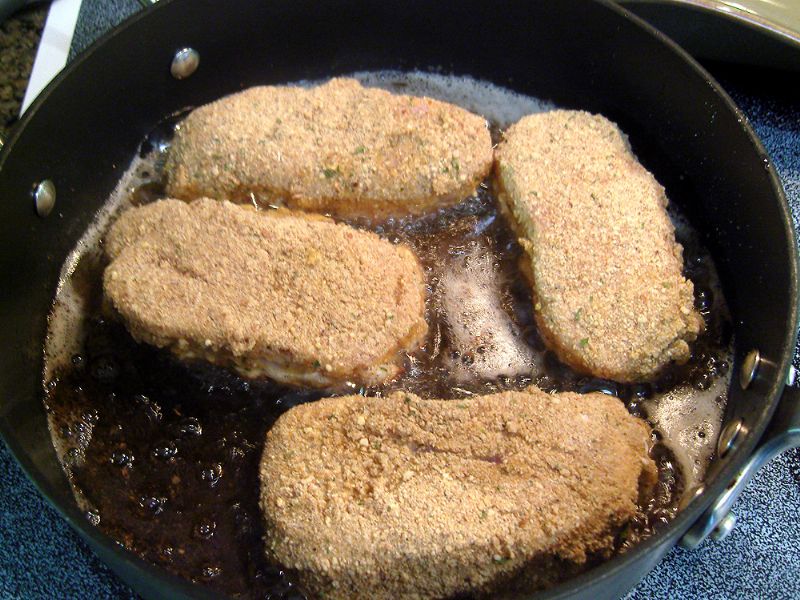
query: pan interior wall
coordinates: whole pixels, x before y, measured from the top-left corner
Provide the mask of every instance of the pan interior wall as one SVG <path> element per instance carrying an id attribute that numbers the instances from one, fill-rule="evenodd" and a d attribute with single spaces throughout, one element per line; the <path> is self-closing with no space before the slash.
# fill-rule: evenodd
<path id="1" fill-rule="evenodd" d="M 119 211 L 157 199 L 161 192 L 163 159 L 176 118 L 170 118 L 153 130 L 92 224 L 65 263 L 49 326 L 45 365 L 49 424 L 55 448 L 86 518 L 135 553 L 182 576 L 230 593 L 259 594 L 290 587 L 291 581 L 261 555 L 256 470 L 265 431 L 283 411 L 298 403 L 316 399 L 320 394 L 283 388 L 264 382 L 249 382 L 223 371 L 199 365 L 182 365 L 162 352 L 138 344 L 104 312 L 100 280 L 104 264 L 102 236 Z M 653 385 L 627 386 L 576 375 L 545 350 L 532 319 L 530 296 L 517 269 L 520 247 L 498 211 L 489 182 L 459 206 L 420 218 L 384 221 L 353 220 L 351 224 L 412 245 L 429 271 L 431 335 L 423 351 L 412 357 L 408 374 L 385 389 L 363 390 L 372 395 L 402 387 L 424 396 L 461 398 L 534 384 L 549 390 L 602 391 L 619 396 L 633 413 L 649 420 L 657 432 L 653 454 L 660 467 L 659 493 L 619 545 L 622 552 L 672 520 L 682 494 L 701 482 L 713 452 L 727 398 L 733 332 L 714 261 L 678 206 L 670 208 L 678 239 L 685 247 L 686 273 L 695 283 L 697 304 L 709 324 L 689 364 L 671 371 Z M 458 104 L 486 116 L 497 141 L 503 129 L 525 114 L 552 109 L 553 103 L 472 79 L 431 74 L 383 71 L 356 73 L 364 83 L 407 94 L 429 95 Z M 470 331 L 489 329 L 509 333 L 490 348 L 459 337 L 452 321 L 452 305 L 462 299 L 474 303 L 473 318 L 458 324 Z"/>

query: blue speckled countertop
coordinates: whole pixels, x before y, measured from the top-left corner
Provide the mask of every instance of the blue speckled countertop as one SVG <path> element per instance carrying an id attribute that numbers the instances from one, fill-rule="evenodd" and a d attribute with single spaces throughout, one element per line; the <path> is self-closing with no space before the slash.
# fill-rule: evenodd
<path id="1" fill-rule="evenodd" d="M 697 598 L 720 600 L 739 598 L 800 599 L 800 451 L 789 451 L 758 473 L 733 508 L 739 523 L 729 537 L 720 542 L 705 542 L 697 551 L 674 549 L 658 567 L 628 595 L 628 599 Z M 0 443 L 0 598 L 136 598 L 135 594 L 106 567 L 33 488 L 7 450 Z M 786 90 L 787 74 L 765 70 L 737 69 L 713 65 L 709 67 L 748 116 L 765 145 L 780 176 L 793 212 L 796 227 L 800 222 L 800 97 Z M 109 28 L 141 8 L 137 0 L 84 0 L 73 40 L 71 58 Z M 800 355 L 795 355 L 795 366 L 800 366 Z"/>

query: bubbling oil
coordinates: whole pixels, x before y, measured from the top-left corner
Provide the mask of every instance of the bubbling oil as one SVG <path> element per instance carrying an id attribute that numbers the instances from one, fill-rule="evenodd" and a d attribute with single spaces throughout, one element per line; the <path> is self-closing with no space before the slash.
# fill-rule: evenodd
<path id="1" fill-rule="evenodd" d="M 103 310 L 101 280 L 105 265 L 101 240 L 111 221 L 128 207 L 153 201 L 163 194 L 162 167 L 177 114 L 154 130 L 83 238 L 64 264 L 49 323 L 44 376 L 49 423 L 54 445 L 88 520 L 130 550 L 176 574 L 239 598 L 303 598 L 303 594 L 280 565 L 267 563 L 261 547 L 262 525 L 258 505 L 258 465 L 265 432 L 285 409 L 321 397 L 320 391 L 290 389 L 265 381 L 249 381 L 210 365 L 180 363 L 164 352 L 135 342 L 120 324 L 106 319 Z M 530 291 L 517 266 L 522 250 L 499 210 L 488 181 L 460 204 L 417 217 L 373 221 L 360 217 L 347 222 L 414 248 L 426 272 L 428 336 L 422 349 L 407 356 L 405 375 L 381 388 L 359 390 L 365 395 L 381 395 L 400 388 L 426 397 L 459 398 L 534 385 L 549 391 L 598 391 L 619 397 L 633 414 L 648 420 L 654 428 L 653 456 L 660 469 L 656 494 L 617 540 L 621 552 L 658 530 L 674 516 L 683 493 L 701 481 L 716 444 L 729 385 L 730 322 L 714 265 L 696 233 L 672 206 L 677 238 L 685 247 L 686 274 L 694 281 L 697 305 L 706 320 L 706 331 L 694 345 L 690 363 L 672 368 L 652 384 L 626 385 L 575 374 L 546 349 L 534 323 Z M 494 139 L 523 115 L 554 109 L 552 104 L 469 78 L 417 73 L 380 72 L 355 74 L 365 85 L 450 101 L 488 118 Z"/>

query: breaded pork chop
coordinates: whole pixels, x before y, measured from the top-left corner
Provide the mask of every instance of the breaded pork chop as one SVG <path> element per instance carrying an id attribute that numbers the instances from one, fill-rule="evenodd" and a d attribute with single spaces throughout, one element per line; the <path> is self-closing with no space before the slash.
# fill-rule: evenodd
<path id="1" fill-rule="evenodd" d="M 112 226 L 105 243 L 111 261 L 103 276 L 104 294 L 137 340 L 169 349 L 183 359 L 199 359 L 231 367 L 248 377 L 266 376 L 283 383 L 327 387 L 348 381 L 357 384 L 378 384 L 398 374 L 403 353 L 417 348 L 428 329 L 424 317 L 424 276 L 416 256 L 407 248 L 323 217 L 284 210 L 261 212 L 228 203 L 204 198 L 191 203 L 170 199 L 126 211 Z"/>
<path id="2" fill-rule="evenodd" d="M 683 362 L 690 356 L 689 344 L 703 328 L 702 318 L 694 308 L 693 284 L 682 276 L 682 247 L 676 242 L 674 227 L 667 213 L 665 190 L 633 155 L 626 136 L 610 120 L 586 112 L 558 110 L 526 117 L 508 129 L 496 152 L 496 171 L 500 200 L 515 225 L 525 251 L 523 269 L 533 286 L 536 320 L 546 342 L 564 362 L 581 372 L 624 382 L 652 379 L 670 361 Z"/>
<path id="3" fill-rule="evenodd" d="M 293 208 L 339 215 L 380 216 L 415 213 L 455 203 L 470 195 L 492 168 L 492 144 L 485 119 L 453 105 L 433 99 L 398 95 L 377 88 L 365 88 L 357 80 L 342 78 L 314 87 L 280 86 L 253 87 L 198 108 L 179 125 L 166 162 L 168 195 L 187 200 L 203 196 L 248 202 L 254 199 Z"/>
<path id="4" fill-rule="evenodd" d="M 343 599 L 445 598 L 471 590 L 486 591 L 495 584 L 545 584 L 596 556 L 607 556 L 612 550 L 616 533 L 636 514 L 638 502 L 651 493 L 657 470 L 648 453 L 651 432 L 645 423 L 630 415 L 618 399 L 600 394 L 548 394 L 533 388 L 461 400 L 425 400 L 401 391 L 382 398 L 354 396 L 325 399 L 292 408 L 268 431 L 260 468 L 261 507 L 266 520 L 266 554 L 297 573 L 300 582 L 317 597 Z"/>

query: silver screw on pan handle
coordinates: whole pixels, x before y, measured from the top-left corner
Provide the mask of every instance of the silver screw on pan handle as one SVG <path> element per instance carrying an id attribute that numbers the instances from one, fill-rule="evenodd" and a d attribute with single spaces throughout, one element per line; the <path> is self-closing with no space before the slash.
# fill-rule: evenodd
<path id="1" fill-rule="evenodd" d="M 747 431 L 741 419 L 734 419 L 724 427 L 719 436 L 717 446 L 717 453 L 720 458 L 724 457 L 737 446 L 741 439 Z"/>
<path id="2" fill-rule="evenodd" d="M 757 375 L 761 360 L 760 352 L 756 349 L 749 352 L 744 358 L 739 375 L 739 381 L 742 389 L 747 389 L 756 377 Z"/>
<path id="3" fill-rule="evenodd" d="M 719 523 L 709 536 L 713 541 L 720 541 L 726 538 L 733 530 L 736 524 L 736 516 L 729 512 Z"/>
<path id="4" fill-rule="evenodd" d="M 197 69 L 199 65 L 200 59 L 198 52 L 192 48 L 187 47 L 178 51 L 173 58 L 170 69 L 172 76 L 177 79 L 185 79 L 192 75 Z"/>
<path id="5" fill-rule="evenodd" d="M 54 207 L 56 199 L 56 189 L 54 184 L 50 179 L 46 179 L 34 185 L 33 192 L 33 196 L 36 213 L 41 217 L 46 217 L 50 214 Z"/>

